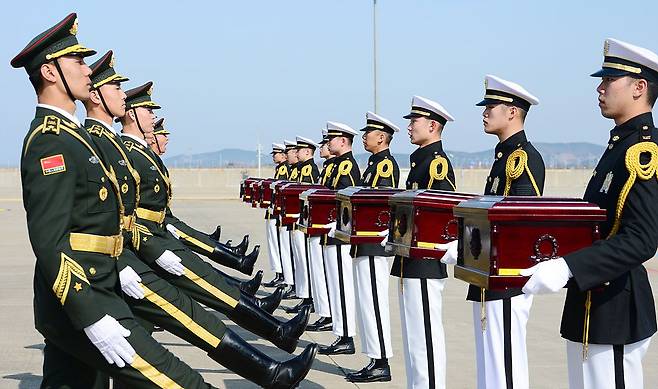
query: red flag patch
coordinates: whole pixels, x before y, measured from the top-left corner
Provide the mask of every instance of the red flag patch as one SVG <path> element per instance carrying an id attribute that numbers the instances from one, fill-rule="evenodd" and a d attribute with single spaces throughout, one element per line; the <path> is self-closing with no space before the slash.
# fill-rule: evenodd
<path id="1" fill-rule="evenodd" d="M 42 170 L 43 175 L 49 175 L 64 172 L 66 171 L 66 167 L 63 155 L 59 154 L 48 157 L 40 159 Z"/>

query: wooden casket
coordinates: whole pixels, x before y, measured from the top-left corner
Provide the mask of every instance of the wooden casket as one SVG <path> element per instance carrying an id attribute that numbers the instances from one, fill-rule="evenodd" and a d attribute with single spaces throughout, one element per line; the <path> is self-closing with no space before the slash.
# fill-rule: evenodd
<path id="1" fill-rule="evenodd" d="M 299 229 L 304 233 L 310 236 L 320 236 L 328 233 L 331 230 L 325 226 L 330 223 L 336 221 L 337 208 L 336 207 L 336 190 L 327 189 L 325 188 L 319 189 L 309 189 L 303 192 L 299 195 L 301 212 L 298 223 Z"/>
<path id="2" fill-rule="evenodd" d="M 381 233 L 389 229 L 391 210 L 389 206 L 389 198 L 396 193 L 400 193 L 404 189 L 386 188 L 348 187 L 337 192 L 336 196 L 337 208 L 337 222 L 335 238 L 349 244 L 373 244 L 380 243 L 384 238 Z"/>
<path id="3" fill-rule="evenodd" d="M 279 216 L 280 216 L 281 225 L 292 225 L 298 221 L 301 212 L 299 195 L 306 190 L 316 188 L 325 188 L 320 185 L 300 183 L 292 182 L 293 183 L 288 183 L 282 186 L 278 194 L 281 207 Z"/>

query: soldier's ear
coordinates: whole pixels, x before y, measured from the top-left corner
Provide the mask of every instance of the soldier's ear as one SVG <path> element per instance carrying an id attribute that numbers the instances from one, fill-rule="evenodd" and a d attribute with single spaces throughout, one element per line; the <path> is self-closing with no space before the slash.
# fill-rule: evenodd
<path id="1" fill-rule="evenodd" d="M 93 103 L 98 105 L 101 104 L 101 100 L 99 95 L 99 91 L 95 89 L 90 91 L 90 99 Z"/>
<path id="2" fill-rule="evenodd" d="M 46 82 L 52 83 L 56 83 L 58 76 L 55 66 L 51 63 L 46 63 L 41 65 L 40 70 L 41 75 L 42 79 Z"/>
<path id="3" fill-rule="evenodd" d="M 647 93 L 648 89 L 648 84 L 646 80 L 644 79 L 634 79 L 633 86 L 633 96 L 634 100 L 638 99 L 642 96 Z"/>
<path id="4" fill-rule="evenodd" d="M 137 120 L 136 119 L 135 112 L 133 109 L 131 109 L 126 112 L 126 113 L 129 118 L 133 121 Z"/>

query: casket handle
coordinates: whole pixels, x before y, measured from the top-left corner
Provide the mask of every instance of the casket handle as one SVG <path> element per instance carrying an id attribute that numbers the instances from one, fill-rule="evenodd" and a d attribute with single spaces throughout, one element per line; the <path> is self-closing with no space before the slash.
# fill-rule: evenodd
<path id="1" fill-rule="evenodd" d="M 449 231 L 450 226 L 453 225 L 457 226 L 458 229 L 458 220 L 456 219 L 452 219 L 444 226 L 443 233 L 441 236 L 441 238 L 447 241 L 452 241 L 458 239 L 458 235 L 452 234 Z"/>
<path id="2" fill-rule="evenodd" d="M 552 259 L 558 257 L 558 249 L 559 247 L 557 239 L 553 236 L 549 234 L 544 234 L 538 238 L 535 242 L 534 247 L 534 254 L 530 258 L 535 261 L 538 262 L 545 260 Z M 544 242 L 549 242 L 551 245 L 551 253 L 548 255 L 543 254 L 541 251 L 541 244 Z"/>

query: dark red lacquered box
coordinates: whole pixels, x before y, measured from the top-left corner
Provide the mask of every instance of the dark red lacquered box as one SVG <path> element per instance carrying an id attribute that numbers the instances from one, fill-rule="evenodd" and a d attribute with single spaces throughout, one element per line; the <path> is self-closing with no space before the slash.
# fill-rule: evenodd
<path id="1" fill-rule="evenodd" d="M 242 202 L 251 203 L 252 199 L 252 187 L 251 185 L 255 182 L 262 180 L 262 178 L 249 177 L 242 180 L 240 184 L 240 198 L 244 201 Z"/>
<path id="2" fill-rule="evenodd" d="M 380 233 L 389 229 L 390 215 L 389 198 L 396 193 L 400 193 L 404 189 L 388 188 L 376 188 L 350 187 L 337 192 L 336 199 L 338 211 L 335 238 L 350 244 L 357 244 L 380 243 L 384 238 Z"/>
<path id="3" fill-rule="evenodd" d="M 283 198 L 280 193 L 283 186 L 289 183 L 293 183 L 292 181 L 282 180 L 277 180 L 270 184 L 270 188 L 272 189 L 272 198 L 271 202 L 272 208 L 272 214 L 275 216 L 279 216 L 281 211 L 282 206 Z"/>
<path id="4" fill-rule="evenodd" d="M 299 195 L 306 190 L 316 188 L 325 188 L 320 185 L 300 183 L 292 182 L 294 183 L 288 183 L 282 186 L 279 195 L 281 199 L 280 219 L 282 225 L 291 225 L 297 222 L 300 216 L 301 209 Z"/>
<path id="5" fill-rule="evenodd" d="M 257 203 L 260 208 L 267 208 L 271 205 L 272 195 L 272 191 L 271 184 L 277 180 L 271 178 L 269 179 L 265 179 L 257 183 L 258 187 L 258 194 Z"/>
<path id="6" fill-rule="evenodd" d="M 461 203 L 452 210 L 458 220 L 459 226 L 458 262 L 454 269 L 455 277 L 477 286 L 492 290 L 499 290 L 522 287 L 528 278 L 519 275 L 520 270 L 531 267 L 541 261 L 565 255 L 576 250 L 589 246 L 600 237 L 599 225 L 606 220 L 606 212 L 594 204 L 578 199 L 562 198 L 481 196 Z"/>
<path id="7" fill-rule="evenodd" d="M 453 207 L 462 202 L 478 195 L 472 194 L 425 189 L 419 190 L 407 191 L 393 195 L 389 200 L 391 212 L 391 221 L 389 227 L 389 237 L 386 247 L 389 252 L 406 257 L 424 259 L 440 259 L 446 251 L 436 249 L 435 244 L 444 243 L 457 239 L 458 233 L 458 224 L 453 215 Z"/>
<path id="8" fill-rule="evenodd" d="M 310 236 L 320 236 L 328 233 L 331 229 L 324 227 L 329 223 L 336 221 L 337 208 L 336 195 L 336 190 L 323 188 L 321 189 L 310 189 L 303 192 L 299 195 L 301 211 L 298 225 L 300 230 L 304 233 Z"/>

